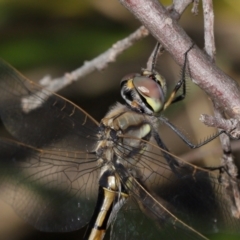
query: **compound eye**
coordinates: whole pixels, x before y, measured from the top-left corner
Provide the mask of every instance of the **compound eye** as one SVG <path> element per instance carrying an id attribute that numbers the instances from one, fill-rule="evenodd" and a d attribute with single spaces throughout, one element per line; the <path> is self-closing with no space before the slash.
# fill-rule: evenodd
<path id="1" fill-rule="evenodd" d="M 120 84 L 121 86 L 127 82 L 128 81 L 133 79 L 134 77 L 139 76 L 141 75 L 137 73 L 130 73 L 132 74 L 128 74 L 124 76 L 121 80 Z"/>
<path id="2" fill-rule="evenodd" d="M 147 77 L 142 76 L 138 76 L 133 79 L 133 84 L 135 88 L 138 92 L 144 99 L 148 106 L 154 113 L 159 113 L 162 109 L 164 104 L 165 98 L 164 92 L 160 85 L 155 81 Z"/>
<path id="3" fill-rule="evenodd" d="M 142 75 L 148 78 L 152 79 L 156 82 L 163 88 L 164 92 L 166 91 L 166 82 L 165 78 L 158 73 L 156 72 L 154 73 L 151 71 L 144 69 L 142 73 Z"/>

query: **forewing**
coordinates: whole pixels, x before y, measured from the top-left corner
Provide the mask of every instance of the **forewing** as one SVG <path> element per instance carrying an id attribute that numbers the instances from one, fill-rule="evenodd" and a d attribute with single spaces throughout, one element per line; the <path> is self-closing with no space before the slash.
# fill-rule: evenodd
<path id="1" fill-rule="evenodd" d="M 10 133 L 20 141 L 32 146 L 40 148 L 48 147 L 57 149 L 60 148 L 87 151 L 92 151 L 94 144 L 97 140 L 98 123 L 83 110 L 69 101 L 43 88 L 31 81 L 27 79 L 5 62 L 0 61 L 0 116 L 5 126 Z"/>

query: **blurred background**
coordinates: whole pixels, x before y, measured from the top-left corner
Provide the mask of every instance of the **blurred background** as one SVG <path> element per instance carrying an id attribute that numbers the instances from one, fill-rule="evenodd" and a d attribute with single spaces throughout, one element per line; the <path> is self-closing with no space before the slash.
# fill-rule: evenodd
<path id="1" fill-rule="evenodd" d="M 8 62 L 30 79 L 37 81 L 48 75 L 52 77 L 59 77 L 81 66 L 84 61 L 92 59 L 108 49 L 117 41 L 127 36 L 140 26 L 139 22 L 117 1 L 107 0 L 92 0 L 86 1 L 72 0 L 68 1 L 60 0 L 49 1 L 41 0 L 0 0 L 0 57 Z M 77 104 L 87 111 L 95 118 L 100 121 L 111 105 L 118 101 L 122 102 L 119 90 L 119 83 L 122 77 L 128 73 L 137 72 L 146 65 L 148 57 L 155 45 L 155 40 L 150 36 L 137 43 L 121 55 L 115 63 L 111 63 L 103 72 L 96 71 L 62 90 L 59 93 Z M 239 82 L 240 74 L 240 51 L 238 51 L 240 43 L 240 2 L 231 0 L 223 0 L 221 1 L 213 1 L 215 14 L 215 35 L 217 51 L 216 60 L 218 66 L 235 80 Z M 212 106 L 210 101 L 204 93 L 195 85 L 189 82 L 186 100 L 170 107 L 164 114 L 188 136 L 195 144 L 217 131 L 206 127 L 198 120 L 201 113 L 212 114 Z M 6 203 L 0 202 L 0 240 L 60 239 L 79 239 L 79 233 L 53 234 L 40 233 L 22 221 Z M 172 132 L 162 126 L 161 135 L 167 145 L 176 154 L 194 162 L 199 161 L 204 162 L 211 166 L 216 166 L 220 164 L 221 151 L 218 140 L 212 142 L 199 150 L 189 152 L 188 147 Z M 203 48 L 203 24 L 202 10 L 200 3 L 198 16 L 191 15 L 191 6 L 185 12 L 180 20 L 180 24 L 196 43 L 199 47 Z M 173 89 L 180 76 L 180 69 L 166 52 L 160 58 L 157 65 L 157 69 L 167 80 L 169 92 Z M 161 1 L 164 5 L 169 5 L 172 1 Z M 239 143 L 233 143 L 237 150 Z M 1 135 L 5 135 L 4 130 Z"/>

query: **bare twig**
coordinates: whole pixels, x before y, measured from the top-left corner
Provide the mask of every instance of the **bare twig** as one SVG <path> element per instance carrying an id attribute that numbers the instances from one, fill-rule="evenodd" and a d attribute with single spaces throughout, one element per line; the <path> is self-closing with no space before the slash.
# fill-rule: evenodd
<path id="1" fill-rule="evenodd" d="M 204 114 L 203 113 L 200 117 L 200 121 L 201 121 L 206 125 L 210 127 L 216 127 L 223 130 L 234 139 L 239 139 L 240 137 L 240 122 L 236 119 L 224 119 L 221 115 L 221 118 L 217 118 L 215 115 L 215 117 Z"/>
<path id="2" fill-rule="evenodd" d="M 221 164 L 222 164 L 227 171 L 228 172 L 224 174 L 221 176 L 221 180 L 223 187 L 224 185 L 225 193 L 227 194 L 224 195 L 229 204 L 232 214 L 232 216 L 239 219 L 240 217 L 240 191 L 238 177 L 238 169 L 234 161 L 231 148 L 230 139 L 228 135 L 224 134 L 220 135 L 220 139 L 223 151 L 223 155 Z M 221 119 L 223 115 L 223 114 L 219 109 L 216 111 L 214 111 L 215 115 L 216 118 Z M 222 120 L 223 125 L 231 123 L 229 122 L 231 121 L 226 121 Z M 236 123 L 235 119 L 234 121 L 234 122 Z"/>
<path id="3" fill-rule="evenodd" d="M 193 6 L 191 12 L 196 15 L 198 14 L 198 12 L 199 0 L 193 0 Z"/>
<path id="4" fill-rule="evenodd" d="M 178 64 L 183 65 L 184 58 L 184 54 L 192 44 L 191 40 L 184 31 L 171 17 L 163 6 L 156 0 L 119 0 L 125 7 L 134 14 L 159 42 L 161 42 L 166 50 L 170 53 Z M 240 119 L 240 95 L 239 86 L 233 80 L 214 65 L 208 57 L 196 46 L 189 53 L 188 57 L 189 61 L 189 66 L 191 70 L 191 75 L 193 78 L 195 83 L 205 91 L 215 103 L 216 107 L 221 107 L 230 117 Z"/>
<path id="5" fill-rule="evenodd" d="M 47 77 L 43 78 L 40 82 L 44 87 L 52 92 L 56 92 L 80 78 L 81 78 L 92 72 L 97 69 L 101 70 L 107 67 L 109 63 L 115 61 L 116 57 L 122 53 L 125 50 L 131 46 L 137 41 L 141 39 L 149 34 L 148 30 L 143 26 L 142 26 L 130 35 L 122 40 L 118 41 L 117 43 L 113 44 L 112 48 L 108 49 L 108 50 L 97 57 L 90 61 L 86 61 L 83 66 L 69 73 L 67 73 L 62 77 L 54 79 Z M 35 100 L 35 104 L 32 104 L 32 96 L 26 97 L 22 99 L 22 105 L 23 109 L 30 111 L 40 106 L 43 102 L 43 100 L 50 96 L 50 92 L 46 93 L 43 89 L 44 94 L 40 92 L 36 93 L 41 97 L 41 101 L 37 102 Z M 182 1 L 175 1 L 179 4 L 174 4 L 168 8 L 171 15 L 175 20 L 179 19 L 181 15 L 188 5 L 190 4 L 191 0 L 181 2 L 183 3 L 181 4 L 178 3 Z M 162 47 L 160 51 L 164 51 Z M 28 108 L 24 107 L 28 106 Z M 31 102 L 31 104 L 28 103 Z"/>
<path id="6" fill-rule="evenodd" d="M 222 184 L 224 187 L 226 194 L 224 195 L 229 204 L 232 214 L 232 216 L 236 218 L 240 218 L 240 190 L 238 176 L 238 169 L 234 160 L 231 147 L 229 135 L 230 135 L 234 138 L 239 139 L 240 133 L 239 128 L 240 130 L 240 122 L 236 119 L 227 119 L 229 120 L 224 119 L 224 113 L 219 109 L 214 108 L 215 118 L 207 115 L 202 115 L 202 121 L 208 123 L 208 126 L 211 125 L 215 127 L 219 127 L 219 128 L 224 130 L 228 135 L 224 134 L 220 135 L 220 140 L 223 150 L 223 154 L 221 164 L 228 172 L 222 175 Z"/>
<path id="7" fill-rule="evenodd" d="M 42 105 L 47 98 L 52 94 L 52 92 L 56 92 L 82 77 L 83 77 L 97 69 L 100 70 L 106 68 L 109 63 L 115 61 L 116 57 L 122 53 L 125 50 L 131 46 L 137 41 L 141 39 L 149 34 L 148 30 L 143 26 L 127 37 L 121 40 L 116 43 L 108 50 L 97 57 L 90 61 L 86 61 L 83 66 L 69 73 L 66 73 L 63 77 L 57 78 L 52 80 L 50 77 L 46 77 L 39 82 L 44 86 L 49 92 L 43 89 L 36 93 L 34 93 L 41 97 L 39 101 L 34 101 L 34 105 L 33 102 L 34 96 L 28 96 L 23 98 L 21 104 L 23 111 L 27 113 L 37 108 Z"/>
<path id="8" fill-rule="evenodd" d="M 46 78 L 44 85 L 47 89 L 53 92 L 56 92 L 80 78 L 81 78 L 92 72 L 96 70 L 101 70 L 107 67 L 110 62 L 114 62 L 117 56 L 130 47 L 136 42 L 149 34 L 148 30 L 143 26 L 142 26 L 130 35 L 114 44 L 111 48 L 97 57 L 90 61 L 86 61 L 83 66 L 69 73 L 66 73 L 65 76 L 56 79 Z M 168 8 L 172 18 L 178 20 L 186 8 L 192 1 L 192 0 L 183 1 L 175 0 L 173 4 Z M 162 47 L 161 50 L 162 52 Z"/>
<path id="9" fill-rule="evenodd" d="M 214 63 L 215 59 L 214 59 L 216 48 L 215 49 L 214 31 L 214 14 L 212 0 L 202 0 L 203 7 L 204 23 L 204 37 L 205 43 L 204 47 L 206 52 Z"/>
<path id="10" fill-rule="evenodd" d="M 173 0 L 173 4 L 171 6 L 167 7 L 167 9 L 173 19 L 177 20 L 181 18 L 180 17 L 187 7 L 188 6 L 192 3 L 192 0 Z"/>
<path id="11" fill-rule="evenodd" d="M 240 195 L 237 178 L 238 174 L 238 170 L 234 161 L 231 149 L 230 140 L 229 136 L 225 134 L 220 135 L 220 139 L 223 151 L 223 155 L 221 164 L 229 172 L 222 175 L 222 184 L 226 193 L 225 197 L 228 202 L 233 216 L 239 219 L 240 215 Z M 215 53 L 214 28 L 214 14 L 213 9 L 212 0 L 202 0 L 203 5 L 204 21 L 204 30 L 205 50 L 213 63 L 215 61 L 214 57 Z M 213 120 L 218 119 L 219 127 L 220 125 L 222 130 L 224 128 L 226 133 L 235 133 L 235 137 L 239 137 L 239 133 L 240 132 L 236 133 L 236 129 L 239 125 L 239 121 L 233 118 L 231 121 L 223 119 L 225 116 L 223 111 L 218 107 L 216 107 L 214 103 L 214 112 L 215 118 L 209 116 L 203 115 L 202 117 L 206 120 L 207 118 L 210 124 L 210 121 L 212 126 L 216 127 L 216 121 Z"/>
<path id="12" fill-rule="evenodd" d="M 133 33 L 131 34 L 127 37 L 119 41 L 112 45 L 112 47 L 110 48 L 105 52 L 90 61 L 86 61 L 83 66 L 69 73 L 66 73 L 65 76 L 51 80 L 51 79 L 44 83 L 44 86 L 49 90 L 53 92 L 56 92 L 80 78 L 81 78 L 94 71 L 97 69 L 102 70 L 107 67 L 110 62 L 114 62 L 117 56 L 130 47 L 136 42 L 141 39 L 145 37 L 149 34 L 148 30 L 144 27 L 142 26 Z"/>

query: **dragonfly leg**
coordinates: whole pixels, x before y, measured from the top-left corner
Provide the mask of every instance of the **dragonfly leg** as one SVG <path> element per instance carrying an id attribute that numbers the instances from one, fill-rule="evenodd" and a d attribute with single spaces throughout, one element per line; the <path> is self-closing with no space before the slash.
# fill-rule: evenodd
<path id="1" fill-rule="evenodd" d="M 179 175 L 179 171 L 178 173 L 177 169 L 180 165 L 179 164 L 179 163 L 172 155 L 168 154 L 169 150 L 168 149 L 161 139 L 158 133 L 156 132 L 154 132 L 154 138 L 157 143 L 158 146 L 162 149 L 163 149 L 162 152 L 163 155 L 172 171 L 177 175 Z"/>
<path id="2" fill-rule="evenodd" d="M 161 121 L 164 123 L 174 131 L 188 146 L 193 149 L 198 148 L 210 142 L 216 138 L 223 133 L 226 133 L 223 131 L 221 131 L 217 133 L 203 141 L 198 144 L 194 144 L 181 132 L 178 128 L 168 121 L 168 119 L 162 116 L 160 116 L 159 119 Z"/>
<path id="3" fill-rule="evenodd" d="M 179 81 L 177 83 L 175 87 L 170 95 L 170 96 L 166 102 L 165 101 L 164 108 L 163 107 L 164 111 L 168 106 L 172 104 L 180 101 L 184 99 L 186 95 L 186 78 L 187 60 L 187 55 L 189 52 L 194 46 L 194 44 L 192 44 L 192 46 L 185 52 L 184 57 L 184 62 L 183 67 L 181 73 L 181 77 Z M 176 95 L 178 91 L 182 86 L 182 91 L 181 95 L 177 96 Z"/>

